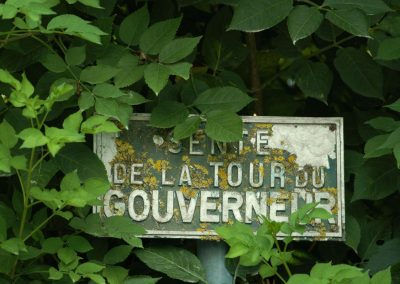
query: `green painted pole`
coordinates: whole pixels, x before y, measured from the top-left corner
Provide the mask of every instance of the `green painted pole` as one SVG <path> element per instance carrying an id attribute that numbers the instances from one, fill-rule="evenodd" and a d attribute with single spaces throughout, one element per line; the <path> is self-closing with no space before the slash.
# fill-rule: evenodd
<path id="1" fill-rule="evenodd" d="M 223 242 L 211 241 L 199 240 L 197 244 L 197 254 L 205 270 L 208 284 L 232 284 L 233 278 L 225 266 L 225 255 L 227 251 L 227 246 Z"/>

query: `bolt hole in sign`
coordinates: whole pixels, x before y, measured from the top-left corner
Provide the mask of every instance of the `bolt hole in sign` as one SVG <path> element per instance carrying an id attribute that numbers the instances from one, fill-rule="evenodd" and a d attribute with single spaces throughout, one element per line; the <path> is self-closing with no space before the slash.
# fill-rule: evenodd
<path id="1" fill-rule="evenodd" d="M 106 217 L 117 215 L 125 215 L 144 227 L 147 232 L 145 237 L 192 238 L 216 239 L 215 227 L 239 221 L 251 225 L 256 229 L 262 221 L 261 216 L 266 216 L 272 220 L 283 222 L 288 221 L 288 216 L 306 203 L 319 202 L 319 206 L 331 212 L 333 217 L 327 220 L 315 219 L 303 235 L 297 235 L 301 239 L 329 239 L 342 240 L 344 236 L 344 215 L 343 118 L 260 117 L 243 117 L 243 137 L 241 141 L 232 143 L 215 142 L 205 135 L 203 124 L 191 137 L 178 142 L 173 139 L 172 130 L 149 127 L 150 114 L 135 114 L 132 118 L 128 129 L 118 134 L 99 134 L 95 136 L 95 151 L 105 165 L 111 185 L 110 189 L 103 197 L 103 206 L 98 206 L 94 210 Z"/>

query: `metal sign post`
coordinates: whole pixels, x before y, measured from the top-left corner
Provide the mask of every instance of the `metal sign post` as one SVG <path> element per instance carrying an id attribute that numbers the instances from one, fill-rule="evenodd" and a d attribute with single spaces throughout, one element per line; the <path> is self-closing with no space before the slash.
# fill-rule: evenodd
<path id="1" fill-rule="evenodd" d="M 112 186 L 103 199 L 103 205 L 94 210 L 106 216 L 125 215 L 143 226 L 148 232 L 142 237 L 195 238 L 205 240 L 218 239 L 215 227 L 236 222 L 243 222 L 257 229 L 260 223 L 260 216 L 267 216 L 272 220 L 284 222 L 288 220 L 288 216 L 306 203 L 315 202 L 332 213 L 334 217 L 325 221 L 317 220 L 307 227 L 306 233 L 296 238 L 309 239 L 342 240 L 344 235 L 343 123 L 341 118 L 255 117 L 243 117 L 243 140 L 233 143 L 222 143 L 213 141 L 206 136 L 202 124 L 198 131 L 189 138 L 182 141 L 173 141 L 171 130 L 149 127 L 149 114 L 135 114 L 130 122 L 129 129 L 117 135 L 101 134 L 95 136 L 95 150 L 104 163 Z M 205 254 L 209 260 L 208 248 L 214 245 L 200 246 L 199 253 L 200 258 Z M 223 250 L 213 248 L 216 253 Z"/>

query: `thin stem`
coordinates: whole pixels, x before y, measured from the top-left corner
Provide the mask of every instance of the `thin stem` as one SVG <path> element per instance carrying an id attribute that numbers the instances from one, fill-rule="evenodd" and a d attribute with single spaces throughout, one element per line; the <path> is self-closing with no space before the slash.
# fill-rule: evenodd
<path id="1" fill-rule="evenodd" d="M 254 33 L 247 33 L 246 36 L 247 45 L 249 50 L 250 70 L 251 90 L 254 90 L 254 96 L 256 100 L 254 104 L 254 112 L 258 115 L 263 115 L 263 92 L 262 92 L 260 79 L 257 62 L 257 47 L 255 35 Z"/>
<path id="2" fill-rule="evenodd" d="M 28 208 L 30 208 L 38 204 L 42 203 L 42 201 L 37 201 L 30 203 L 28 206 Z"/>
<path id="3" fill-rule="evenodd" d="M 27 240 L 38 231 L 50 221 L 60 210 L 61 212 L 61 207 L 60 209 L 53 211 L 53 213 L 40 224 L 23 239 L 24 243 Z"/>
<path id="4" fill-rule="evenodd" d="M 232 284 L 235 284 L 236 282 L 237 275 L 239 270 L 240 264 L 240 260 L 238 260 L 235 270 L 232 282 Z"/>
<path id="5" fill-rule="evenodd" d="M 292 275 L 292 274 L 288 265 L 286 261 L 283 257 L 279 258 L 281 259 L 284 267 L 289 277 L 293 276 Z M 275 244 L 280 254 L 282 254 L 282 252 L 281 248 L 277 239 L 275 237 Z"/>
<path id="6" fill-rule="evenodd" d="M 46 158 L 50 153 L 51 152 L 47 152 L 43 155 L 42 156 L 34 165 L 33 164 L 32 171 Z"/>
<path id="7" fill-rule="evenodd" d="M 286 284 L 287 283 L 285 279 L 277 272 L 276 273 L 277 277 L 284 283 Z"/>
<path id="8" fill-rule="evenodd" d="M 221 54 L 221 47 L 222 49 L 221 43 L 218 48 L 217 59 L 217 61 L 214 68 L 213 72 L 213 76 L 216 76 L 216 74 L 218 70 L 220 62 Z"/>

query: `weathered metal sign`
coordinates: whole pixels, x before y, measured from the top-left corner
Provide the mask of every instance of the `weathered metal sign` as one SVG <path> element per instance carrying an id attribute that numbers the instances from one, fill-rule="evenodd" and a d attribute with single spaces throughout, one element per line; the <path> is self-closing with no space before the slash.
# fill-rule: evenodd
<path id="1" fill-rule="evenodd" d="M 332 213 L 334 217 L 326 221 L 316 220 L 301 237 L 323 239 L 342 239 L 344 232 L 343 137 L 342 118 L 243 117 L 244 125 L 242 141 L 228 144 L 214 142 L 206 136 L 201 128 L 192 137 L 178 143 L 171 138 L 171 131 L 148 126 L 149 114 L 138 114 L 133 116 L 128 129 L 118 135 L 100 134 L 95 137 L 95 151 L 105 164 L 112 187 L 103 197 L 104 205 L 95 209 L 106 216 L 125 215 L 146 228 L 149 237 L 191 238 L 215 238 L 214 227 L 238 221 L 257 227 L 263 215 L 277 221 L 287 221 L 290 214 L 306 203 L 315 202 Z"/>

